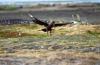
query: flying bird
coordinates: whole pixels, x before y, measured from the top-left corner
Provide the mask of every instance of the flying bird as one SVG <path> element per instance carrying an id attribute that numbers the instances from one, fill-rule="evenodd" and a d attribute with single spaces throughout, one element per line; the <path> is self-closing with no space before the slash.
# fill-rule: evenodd
<path id="1" fill-rule="evenodd" d="M 48 21 L 43 21 L 37 18 L 30 14 L 28 14 L 30 18 L 31 18 L 34 23 L 45 26 L 45 28 L 40 30 L 42 30 L 43 31 L 48 33 L 46 34 L 50 33 L 50 36 L 54 27 L 61 26 L 71 24 L 74 22 L 61 23 L 57 23 L 59 24 L 55 23 L 55 21 L 53 21 L 50 23 L 46 22 Z"/>

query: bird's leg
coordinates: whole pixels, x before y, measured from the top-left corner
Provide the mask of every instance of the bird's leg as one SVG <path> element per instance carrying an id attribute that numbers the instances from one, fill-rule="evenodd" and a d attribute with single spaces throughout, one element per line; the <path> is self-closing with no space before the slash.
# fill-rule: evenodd
<path id="1" fill-rule="evenodd" d="M 47 28 L 46 27 L 47 35 L 49 35 L 49 32 Z"/>
<path id="2" fill-rule="evenodd" d="M 48 31 L 46 31 L 47 33 L 48 36 Z"/>
<path id="3" fill-rule="evenodd" d="M 50 30 L 50 37 L 52 34 L 52 30 Z"/>
<path id="4" fill-rule="evenodd" d="M 54 33 L 54 29 L 52 29 L 51 32 L 52 36 Z"/>
<path id="5" fill-rule="evenodd" d="M 54 33 L 55 28 L 55 24 L 54 23 L 53 32 Z"/>
<path id="6" fill-rule="evenodd" d="M 52 28 L 50 32 L 51 34 L 52 36 L 54 32 L 54 28 Z"/>
<path id="7" fill-rule="evenodd" d="M 53 29 L 50 30 L 50 35 L 54 34 L 53 33 Z"/>
<path id="8" fill-rule="evenodd" d="M 52 33 L 54 33 L 55 29 L 54 27 L 52 30 Z"/>

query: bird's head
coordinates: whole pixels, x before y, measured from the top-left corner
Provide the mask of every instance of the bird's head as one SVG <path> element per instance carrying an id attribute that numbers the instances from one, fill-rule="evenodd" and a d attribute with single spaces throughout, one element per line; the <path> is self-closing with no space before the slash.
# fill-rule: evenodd
<path id="1" fill-rule="evenodd" d="M 55 24 L 55 21 L 52 21 L 52 24 Z"/>

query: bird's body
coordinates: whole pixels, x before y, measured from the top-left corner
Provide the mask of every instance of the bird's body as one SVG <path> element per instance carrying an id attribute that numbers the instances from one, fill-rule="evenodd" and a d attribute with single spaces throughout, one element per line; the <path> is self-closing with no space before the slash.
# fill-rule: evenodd
<path id="1" fill-rule="evenodd" d="M 53 28 L 55 24 L 55 22 L 51 22 L 51 23 L 47 25 L 49 26 L 45 26 L 47 27 L 41 30 L 48 33 L 46 34 L 49 34 L 48 32 L 50 32 L 50 34 L 51 35 Z"/>

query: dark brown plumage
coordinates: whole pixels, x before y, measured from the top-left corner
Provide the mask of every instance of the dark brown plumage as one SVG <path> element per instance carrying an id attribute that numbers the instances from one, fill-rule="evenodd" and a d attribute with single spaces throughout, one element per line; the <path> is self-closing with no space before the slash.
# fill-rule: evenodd
<path id="1" fill-rule="evenodd" d="M 60 23 L 56 24 L 55 21 L 50 22 L 52 23 L 47 23 L 47 21 L 42 21 L 38 19 L 35 17 L 33 17 L 30 13 L 29 15 L 34 23 L 41 25 L 43 25 L 47 28 L 42 29 L 42 31 L 47 32 L 47 35 L 49 31 L 51 36 L 51 34 L 53 29 L 53 27 L 54 27 L 66 25 L 68 24 L 72 24 L 72 22 L 66 23 Z"/>

